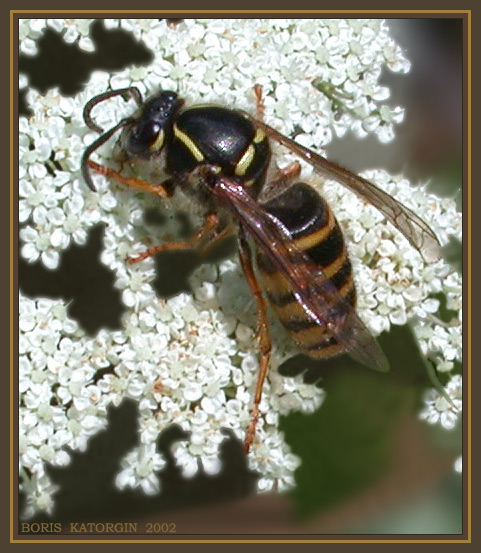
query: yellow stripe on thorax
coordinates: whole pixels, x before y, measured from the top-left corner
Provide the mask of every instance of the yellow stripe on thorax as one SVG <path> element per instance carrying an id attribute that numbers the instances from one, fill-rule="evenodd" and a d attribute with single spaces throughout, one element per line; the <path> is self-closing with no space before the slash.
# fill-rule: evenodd
<path id="1" fill-rule="evenodd" d="M 257 127 L 253 141 L 256 145 L 257 144 L 261 143 L 266 137 L 266 135 L 265 133 L 262 129 L 258 128 Z"/>
<path id="2" fill-rule="evenodd" d="M 196 161 L 201 162 L 205 159 L 203 154 L 190 137 L 185 133 L 178 128 L 175 124 L 173 130 L 176 138 L 182 142 L 196 160 Z"/>
<path id="3" fill-rule="evenodd" d="M 237 163 L 235 169 L 235 176 L 243 176 L 246 172 L 250 166 L 254 158 L 255 152 L 255 147 L 251 142 Z"/>
<path id="4" fill-rule="evenodd" d="M 163 146 L 164 142 L 165 134 L 163 130 L 161 130 L 154 141 L 148 148 L 149 152 L 154 153 L 160 151 Z"/>

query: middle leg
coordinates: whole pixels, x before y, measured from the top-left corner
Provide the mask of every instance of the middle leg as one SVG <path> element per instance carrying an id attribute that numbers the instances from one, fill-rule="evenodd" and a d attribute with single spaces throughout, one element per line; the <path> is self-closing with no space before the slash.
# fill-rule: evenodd
<path id="1" fill-rule="evenodd" d="M 201 253 L 208 248 L 210 244 L 218 239 L 219 234 L 214 233 L 219 228 L 220 220 L 216 214 L 211 213 L 206 216 L 203 224 L 193 237 L 186 241 L 176 242 L 170 242 L 153 247 L 148 249 L 144 252 L 136 256 L 127 258 L 127 264 L 135 264 L 162 251 L 169 251 L 185 249 L 190 249 L 195 250 L 200 249 Z M 207 237 L 208 239 L 213 232 L 214 234 L 203 247 L 201 250 L 200 247 Z M 222 231 L 219 235 L 223 235 Z"/>

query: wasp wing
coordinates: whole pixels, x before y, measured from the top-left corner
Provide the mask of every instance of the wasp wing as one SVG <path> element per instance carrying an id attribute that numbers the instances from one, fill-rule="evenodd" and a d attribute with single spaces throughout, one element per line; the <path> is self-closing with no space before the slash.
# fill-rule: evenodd
<path id="1" fill-rule="evenodd" d="M 270 136 L 311 164 L 321 174 L 326 177 L 338 181 L 374 206 L 396 227 L 421 254 L 426 261 L 433 262 L 440 259 L 440 245 L 436 236 L 430 227 L 410 209 L 404 206 L 371 182 L 341 167 L 289 138 L 263 122 L 253 119 L 249 114 L 244 113 Z"/>
<path id="2" fill-rule="evenodd" d="M 253 239 L 256 245 L 269 259 L 290 284 L 296 299 L 310 319 L 325 328 L 351 357 L 363 364 L 381 371 L 389 370 L 386 357 L 374 338 L 352 308 L 318 266 L 303 252 L 295 245 L 288 230 L 277 218 L 270 214 L 248 194 L 244 187 L 235 181 L 220 177 L 216 181 L 213 191 L 233 213 L 245 233 Z"/>

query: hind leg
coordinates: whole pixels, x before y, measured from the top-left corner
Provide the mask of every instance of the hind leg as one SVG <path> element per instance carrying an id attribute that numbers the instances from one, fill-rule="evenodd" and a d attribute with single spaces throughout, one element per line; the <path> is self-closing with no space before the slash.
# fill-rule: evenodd
<path id="1" fill-rule="evenodd" d="M 239 255 L 243 271 L 249 286 L 255 298 L 257 304 L 258 320 L 258 326 L 257 330 L 260 353 L 259 370 L 251 415 L 251 421 L 247 430 L 244 446 L 245 453 L 248 453 L 253 442 L 260 413 L 259 406 L 262 396 L 262 392 L 264 383 L 269 367 L 271 352 L 271 342 L 269 330 L 266 303 L 256 277 L 253 266 L 252 259 L 252 254 L 246 238 L 242 233 L 239 238 Z"/>

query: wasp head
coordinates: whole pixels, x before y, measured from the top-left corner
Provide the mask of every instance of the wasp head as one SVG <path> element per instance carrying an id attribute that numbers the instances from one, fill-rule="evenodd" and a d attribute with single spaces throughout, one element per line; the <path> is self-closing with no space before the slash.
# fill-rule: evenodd
<path id="1" fill-rule="evenodd" d="M 149 99 L 143 104 L 137 117 L 132 117 L 132 122 L 123 128 L 121 139 L 121 148 L 125 153 L 126 157 L 148 159 L 159 154 L 164 146 L 170 138 L 172 131 L 173 121 L 183 102 L 174 91 L 161 91 Z"/>
<path id="2" fill-rule="evenodd" d="M 161 151 L 172 131 L 173 120 L 183 103 L 175 92 L 162 90 L 144 103 L 140 92 L 135 86 L 122 89 L 105 92 L 94 97 L 84 106 L 83 117 L 87 127 L 102 135 L 86 148 L 81 160 L 81 171 L 86 184 L 95 192 L 95 188 L 90 173 L 89 167 L 90 155 L 118 131 L 122 129 L 122 137 L 121 142 L 124 159 L 140 158 L 148 159 Z M 138 115 L 123 119 L 117 124 L 106 132 L 95 123 L 91 116 L 92 109 L 100 103 L 110 98 L 122 95 L 127 95 L 133 98 L 139 106 Z"/>

